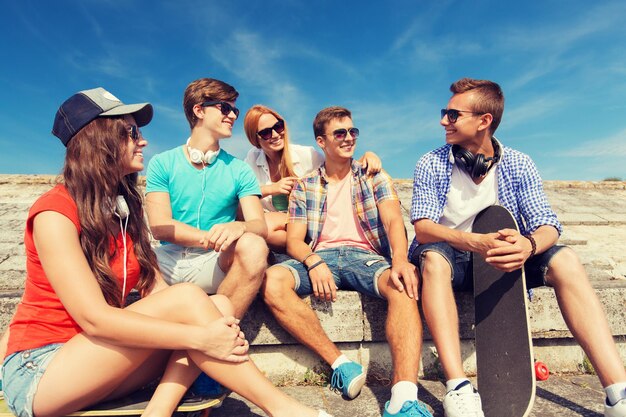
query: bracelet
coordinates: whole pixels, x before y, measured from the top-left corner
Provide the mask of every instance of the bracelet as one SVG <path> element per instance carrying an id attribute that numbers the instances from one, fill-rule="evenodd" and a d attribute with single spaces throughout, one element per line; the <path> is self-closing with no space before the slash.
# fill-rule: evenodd
<path id="1" fill-rule="evenodd" d="M 301 263 L 304 264 L 307 259 L 315 254 L 315 252 L 312 252 L 310 253 L 302 259 Z M 306 268 L 306 265 L 305 266 Z"/>
<path id="2" fill-rule="evenodd" d="M 325 262 L 324 260 L 320 260 L 309 267 L 307 267 L 307 271 L 309 272 L 316 267 Z"/>
<path id="3" fill-rule="evenodd" d="M 531 252 L 529 258 L 535 255 L 536 251 L 536 242 L 533 236 L 529 234 L 530 235 L 524 235 L 524 237 L 530 241 L 531 245 Z"/>

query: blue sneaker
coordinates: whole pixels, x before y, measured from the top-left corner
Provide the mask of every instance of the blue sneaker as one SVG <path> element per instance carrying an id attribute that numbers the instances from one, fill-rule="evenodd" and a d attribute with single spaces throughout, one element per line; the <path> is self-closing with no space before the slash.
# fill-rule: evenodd
<path id="1" fill-rule="evenodd" d="M 194 396 L 207 398 L 216 398 L 221 396 L 226 393 L 226 390 L 216 381 L 210 377 L 203 373 L 202 372 L 189 388 L 189 393 Z"/>
<path id="2" fill-rule="evenodd" d="M 383 417 L 433 417 L 432 415 L 423 403 L 418 402 L 420 401 L 414 400 L 416 401 L 406 401 L 399 412 L 395 414 L 390 414 L 387 410 L 389 403 L 389 401 L 386 403 L 383 415 Z"/>
<path id="3" fill-rule="evenodd" d="M 343 395 L 353 400 L 360 392 L 364 384 L 365 384 L 366 376 L 361 365 L 352 361 L 343 364 L 334 370 L 331 380 L 331 388 L 342 391 Z"/>

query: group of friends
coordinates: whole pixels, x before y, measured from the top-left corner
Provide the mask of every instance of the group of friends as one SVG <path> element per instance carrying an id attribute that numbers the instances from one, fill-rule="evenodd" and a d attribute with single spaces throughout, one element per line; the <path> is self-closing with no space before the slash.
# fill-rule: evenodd
<path id="1" fill-rule="evenodd" d="M 138 173 L 144 169 L 143 149 L 148 143 L 139 129 L 151 121 L 154 108 L 148 103 L 126 105 L 103 88 L 81 91 L 62 103 L 56 115 L 52 131 L 67 148 L 61 182 L 38 199 L 28 213 L 25 236 L 27 271 L 24 295 L 2 340 L 4 397 L 17 417 L 51 417 L 65 415 L 104 400 L 122 397 L 148 384 L 159 381 L 144 416 L 170 416 L 187 390 L 202 372 L 255 404 L 270 416 L 328 416 L 326 412 L 305 406 L 276 388 L 249 359 L 249 343 L 238 325 L 258 293 L 280 325 L 332 367 L 331 386 L 349 398 L 356 398 L 366 381 L 364 366 L 349 359 L 327 336 L 314 311 L 301 297 L 311 295 L 327 302 L 335 302 L 338 290 L 353 290 L 387 301 L 386 334 L 393 364 L 391 395 L 382 416 L 432 416 L 418 397 L 417 383 L 422 341 L 419 300 L 445 375 L 447 391 L 442 403 L 447 417 L 483 416 L 480 396 L 464 373 L 454 292 L 472 289 L 471 255 L 476 253 L 500 271 L 525 270 L 527 287 L 553 286 L 565 321 L 591 362 L 606 392 L 605 417 L 626 417 L 626 371 L 617 350 L 602 307 L 576 254 L 569 248 L 556 244 L 562 229 L 545 196 L 538 171 L 529 156 L 503 145 L 494 135 L 504 112 L 504 96 L 498 83 L 462 78 L 451 85 L 452 95 L 439 120 L 445 131 L 445 144 L 421 157 L 415 166 L 410 219 L 416 234 L 409 245 L 396 190 L 378 155 L 366 151 L 358 161 L 354 156 L 360 133 L 348 108 L 326 107 L 313 120 L 313 133 L 319 150 L 290 142 L 288 123 L 273 109 L 257 104 L 245 113 L 243 128 L 252 148 L 243 162 L 220 148 L 220 141 L 229 137 L 241 111 L 235 106 L 239 93 L 230 84 L 205 77 L 187 85 L 182 103 L 192 134 L 173 149 L 153 156 L 147 167 L 145 197 L 137 185 Z M 472 222 L 479 211 L 498 204 L 510 211 L 520 227 L 486 234 L 472 233 Z M 142 298 L 128 306 L 125 298 L 135 288 Z M 151 247 L 151 236 L 161 245 Z"/>

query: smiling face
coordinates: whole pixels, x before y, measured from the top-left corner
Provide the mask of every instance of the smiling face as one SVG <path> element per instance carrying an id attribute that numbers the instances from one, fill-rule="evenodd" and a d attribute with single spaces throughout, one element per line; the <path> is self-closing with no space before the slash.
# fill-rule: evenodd
<path id="1" fill-rule="evenodd" d="M 266 113 L 261 115 L 258 122 L 257 132 L 267 129 L 271 129 L 272 136 L 267 141 L 257 135 L 257 139 L 260 147 L 265 154 L 279 154 L 284 149 L 285 143 L 285 130 L 279 133 L 272 129 L 276 124 L 278 120 L 272 113 Z"/>
<path id="2" fill-rule="evenodd" d="M 228 138 L 232 136 L 232 132 L 233 126 L 237 117 L 233 111 L 229 112 L 226 116 L 222 112 L 222 106 L 219 104 L 203 107 L 199 103 L 194 109 L 200 122 L 196 127 L 200 127 L 205 130 L 215 139 Z M 227 102 L 231 107 L 235 107 L 235 100 Z"/>
<path id="3" fill-rule="evenodd" d="M 346 129 L 348 131 L 354 127 L 352 119 L 349 117 L 331 119 L 325 126 L 324 135 L 322 136 L 317 136 L 316 140 L 319 146 L 323 149 L 327 159 L 338 160 L 348 160 L 352 158 L 356 147 L 356 138 L 349 134 L 348 133 L 343 141 L 335 139 L 333 132 L 339 129 Z"/>
<path id="4" fill-rule="evenodd" d="M 444 127 L 446 143 L 460 146 L 471 151 L 480 146 L 485 139 L 485 132 L 488 136 L 488 129 L 492 119 L 490 114 L 485 114 L 475 113 L 474 99 L 475 100 L 474 94 L 472 91 L 453 95 L 448 102 L 447 109 L 455 109 L 459 111 L 459 115 L 456 122 L 452 123 L 447 115 L 441 118 L 440 123 Z"/>
<path id="5" fill-rule="evenodd" d="M 149 143 L 142 135 L 138 127 L 136 127 L 136 121 L 132 115 L 125 115 L 123 119 L 126 125 L 128 133 L 127 140 L 127 144 L 125 152 L 126 158 L 126 165 L 124 171 L 124 175 L 126 175 L 138 172 L 144 169 L 144 161 L 143 148 Z M 137 133 L 134 139 L 131 135 L 131 129 Z"/>

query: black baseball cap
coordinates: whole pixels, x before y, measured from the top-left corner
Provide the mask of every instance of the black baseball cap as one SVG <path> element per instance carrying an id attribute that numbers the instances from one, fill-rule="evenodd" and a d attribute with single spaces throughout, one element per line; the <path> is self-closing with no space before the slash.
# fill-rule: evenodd
<path id="1" fill-rule="evenodd" d="M 123 103 L 115 96 L 103 88 L 97 86 L 97 88 L 81 91 L 75 94 L 65 101 L 59 108 L 56 114 L 52 130 L 52 133 L 60 139 L 65 146 L 73 138 L 76 133 L 93 120 L 99 117 L 116 116 L 129 114 L 133 115 L 138 126 L 141 127 L 146 125 L 151 121 L 153 114 L 153 106 L 149 103 L 131 104 L 127 105 Z"/>

